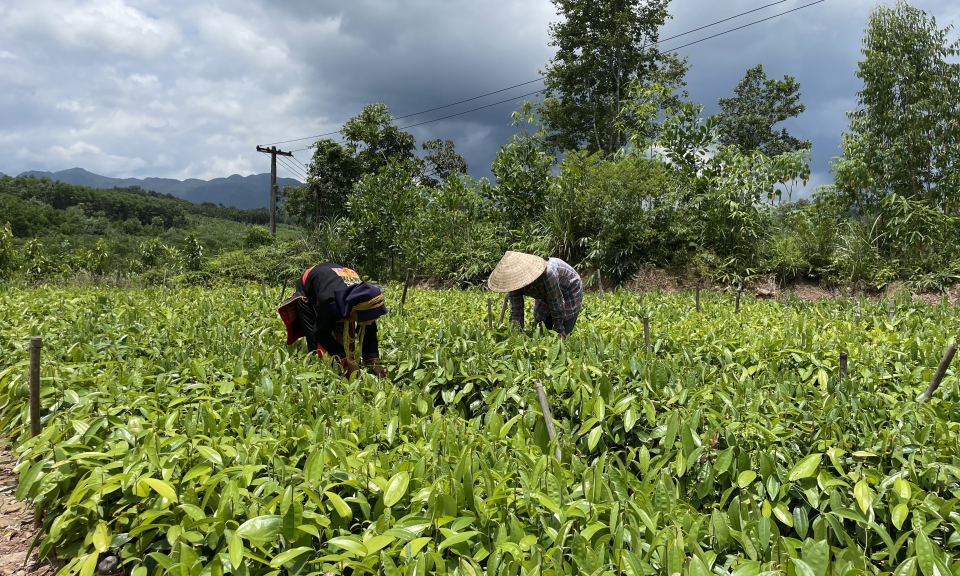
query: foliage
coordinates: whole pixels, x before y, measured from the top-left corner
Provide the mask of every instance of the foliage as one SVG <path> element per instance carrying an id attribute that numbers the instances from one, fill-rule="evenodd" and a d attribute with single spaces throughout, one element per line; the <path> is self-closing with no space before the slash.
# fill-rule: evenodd
<path id="1" fill-rule="evenodd" d="M 16 267 L 17 259 L 17 253 L 13 243 L 13 234 L 9 223 L 0 226 L 0 275 L 5 276 Z"/>
<path id="2" fill-rule="evenodd" d="M 524 128 L 511 136 L 507 144 L 501 145 L 493 160 L 492 171 L 497 178 L 496 186 L 490 189 L 496 209 L 501 212 L 503 220 L 509 229 L 516 230 L 537 219 L 544 210 L 546 199 L 553 184 L 552 166 L 555 159 L 546 152 L 545 133 L 543 127 L 537 126 L 537 119 L 531 103 L 525 102 L 521 110 L 512 114 L 512 125 Z M 538 128 L 534 133 L 530 128 Z"/>
<path id="3" fill-rule="evenodd" d="M 667 9 L 670 0 L 552 0 L 561 20 L 550 25 L 551 46 L 556 46 L 557 51 L 547 67 L 544 80 L 544 100 L 538 107 L 552 147 L 560 151 L 577 150 L 584 146 L 591 153 L 615 154 L 625 143 L 623 133 L 616 127 L 616 119 L 621 113 L 621 102 L 626 100 L 631 83 L 647 84 L 657 82 L 679 88 L 687 68 L 686 60 L 661 51 L 658 44 L 659 29 L 669 17 Z"/>
<path id="4" fill-rule="evenodd" d="M 326 217 L 337 217 L 344 213 L 347 200 L 353 186 L 360 179 L 362 163 L 350 148 L 328 139 L 322 139 L 313 144 L 314 152 L 308 167 L 308 177 L 304 186 L 285 189 L 283 204 L 284 210 L 300 224 L 304 224 L 309 221 L 316 223 Z"/>
<path id="5" fill-rule="evenodd" d="M 721 111 L 719 115 L 719 142 L 724 145 L 734 145 L 746 152 L 758 150 L 768 157 L 808 149 L 812 146 L 809 141 L 802 141 L 788 134 L 785 128 L 777 133 L 772 127 L 782 121 L 799 116 L 806 108 L 800 102 L 800 85 L 792 76 L 784 75 L 783 80 L 767 79 L 761 63 L 749 70 L 734 90 L 736 97 L 719 99 Z"/>
<path id="6" fill-rule="evenodd" d="M 857 75 L 864 83 L 857 95 L 859 107 L 849 114 L 850 126 L 843 140 L 844 153 L 834 164 L 837 189 L 849 204 L 871 213 L 878 211 L 888 195 L 894 194 L 913 200 L 923 200 L 932 207 L 956 215 L 960 185 L 956 170 L 957 148 L 960 144 L 960 109 L 955 105 L 960 99 L 960 65 L 949 60 L 960 53 L 960 40 L 948 40 L 951 27 L 940 29 L 931 15 L 901 0 L 893 5 L 874 7 L 867 24 Z"/>
<path id="7" fill-rule="evenodd" d="M 366 105 L 359 115 L 347 121 L 341 130 L 347 145 L 354 154 L 361 174 L 374 175 L 381 169 L 398 162 L 411 164 L 417 168 L 407 168 L 418 174 L 422 171 L 422 162 L 415 155 L 415 138 L 410 134 L 399 129 L 393 122 L 393 117 L 385 103 L 378 102 Z"/>
<path id="8" fill-rule="evenodd" d="M 434 187 L 438 186 L 452 176 L 462 176 L 467 174 L 468 166 L 465 159 L 455 151 L 454 143 L 450 140 L 436 139 L 422 143 L 422 150 L 429 152 L 423 158 L 425 166 L 421 181 L 424 185 Z"/>
<path id="9" fill-rule="evenodd" d="M 3 362 L 0 366 L 0 427 L 13 438 L 20 476 L 16 496 L 38 504 L 43 522 L 37 544 L 42 557 L 53 550 L 68 563 L 64 573 L 89 572 L 105 554 L 119 554 L 127 574 L 343 574 L 364 573 L 579 574 L 621 570 L 628 575 L 680 574 L 690 576 L 778 573 L 824 576 L 851 574 L 953 574 L 960 540 L 952 515 L 960 479 L 955 453 L 960 386 L 952 370 L 930 402 L 918 401 L 944 347 L 960 327 L 951 309 L 904 302 L 889 322 L 885 303 L 867 304 L 858 323 L 851 303 L 744 302 L 737 317 L 728 296 L 707 296 L 698 315 L 688 295 L 646 294 L 641 307 L 634 294 L 588 295 L 577 331 L 565 341 L 535 332 L 486 330 L 484 293 L 411 291 L 404 317 L 394 312 L 381 321 L 381 343 L 393 379 L 345 381 L 300 348 L 288 348 L 274 307 L 255 291 L 43 289 L 0 291 Z M 30 334 L 44 334 L 43 431 L 31 440 L 22 360 Z M 550 441 L 534 390 L 533 378 L 543 381 L 559 435 Z M 646 351 L 638 318 L 650 316 L 653 351 Z M 846 379 L 837 374 L 841 350 L 852 360 Z"/>
<path id="10" fill-rule="evenodd" d="M 200 242 L 195 234 L 189 233 L 184 240 L 184 246 L 182 250 L 182 255 L 184 268 L 189 271 L 197 271 L 201 269 L 203 260 L 203 254 L 204 248 L 202 242 Z"/>
<path id="11" fill-rule="evenodd" d="M 243 247 L 248 248 L 256 248 L 261 246 L 273 244 L 275 240 L 275 237 L 271 235 L 268 228 L 261 226 L 251 226 L 246 229 L 243 242 Z"/>

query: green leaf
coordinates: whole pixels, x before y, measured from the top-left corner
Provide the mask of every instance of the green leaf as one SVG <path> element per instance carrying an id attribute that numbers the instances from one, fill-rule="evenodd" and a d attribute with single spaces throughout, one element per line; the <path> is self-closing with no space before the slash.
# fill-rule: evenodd
<path id="1" fill-rule="evenodd" d="M 588 437 L 588 447 L 591 451 L 595 448 L 599 441 L 601 437 L 602 433 L 602 425 L 598 425 L 591 430 Z"/>
<path id="2" fill-rule="evenodd" d="M 468 531 L 462 533 L 456 534 L 445 539 L 439 546 L 437 550 L 440 552 L 449 547 L 469 540 L 480 532 L 475 531 Z"/>
<path id="3" fill-rule="evenodd" d="M 813 571 L 816 576 L 826 576 L 829 565 L 830 546 L 826 540 L 815 541 L 808 538 L 802 543 L 801 552 L 802 559 Z"/>
<path id="4" fill-rule="evenodd" d="M 339 537 L 331 538 L 328 543 L 335 545 L 346 550 L 351 553 L 361 557 L 361 558 L 367 556 L 368 552 L 366 547 L 355 537 L 351 536 L 349 537 Z"/>
<path id="5" fill-rule="evenodd" d="M 917 562 L 923 576 L 934 576 L 934 554 L 933 545 L 922 529 L 916 531 L 916 546 Z"/>
<path id="6" fill-rule="evenodd" d="M 822 453 L 814 453 L 804 458 L 791 469 L 787 478 L 791 482 L 801 479 L 813 476 L 818 468 L 822 458 Z"/>
<path id="7" fill-rule="evenodd" d="M 854 487 L 854 494 L 860 508 L 866 515 L 872 507 L 873 496 L 873 492 L 865 479 L 860 479 Z"/>
<path id="8" fill-rule="evenodd" d="M 312 548 L 303 546 L 287 550 L 275 556 L 269 565 L 274 568 L 278 568 L 291 561 L 303 554 L 308 553 L 313 553 L 317 552 Z"/>
<path id="9" fill-rule="evenodd" d="M 365 547 L 367 548 L 368 554 L 374 554 L 378 552 L 383 548 L 389 545 L 397 539 L 394 536 L 380 535 L 372 537 L 364 543 Z"/>
<path id="10" fill-rule="evenodd" d="M 405 494 L 409 483 L 409 476 L 407 472 L 401 472 L 394 475 L 391 479 L 384 493 L 384 506 L 391 507 L 398 503 Z"/>
<path id="11" fill-rule="evenodd" d="M 745 488 L 751 484 L 755 480 L 757 476 L 756 472 L 752 470 L 745 470 L 738 475 L 737 483 L 740 488 Z"/>
<path id="12" fill-rule="evenodd" d="M 902 528 L 904 522 L 909 514 L 909 509 L 906 503 L 901 503 L 894 508 L 891 517 L 893 524 L 898 530 Z"/>
<path id="13" fill-rule="evenodd" d="M 711 576 L 711 572 L 703 562 L 697 555 L 693 555 L 690 561 L 689 568 L 689 576 Z"/>
<path id="14" fill-rule="evenodd" d="M 281 526 L 281 517 L 278 515 L 264 515 L 249 519 L 238 527 L 234 534 L 258 544 L 272 542 L 279 533 Z"/>
<path id="15" fill-rule="evenodd" d="M 199 445 L 195 448 L 201 455 L 212 463 L 222 468 L 223 464 L 221 455 L 215 450 L 207 446 L 203 445 Z"/>
<path id="16" fill-rule="evenodd" d="M 178 502 L 177 494 L 172 486 L 165 481 L 154 478 L 146 478 L 142 480 L 151 488 L 163 497 L 172 502 Z"/>
<path id="17" fill-rule="evenodd" d="M 244 547 L 241 536 L 235 532 L 231 537 L 229 544 L 229 559 L 235 573 L 240 567 L 243 561 Z"/>
<path id="18" fill-rule="evenodd" d="M 795 568 L 796 576 L 817 576 L 812 567 L 801 559 L 792 559 Z"/>
<path id="19" fill-rule="evenodd" d="M 352 520 L 352 512 L 349 506 L 340 496 L 332 492 L 326 491 L 324 493 L 333 505 L 335 510 L 342 520 L 347 521 Z"/>
<path id="20" fill-rule="evenodd" d="M 97 525 L 93 533 L 92 538 L 93 543 L 96 549 L 100 553 L 106 553 L 109 549 L 111 540 L 106 522 L 101 521 Z"/>
<path id="21" fill-rule="evenodd" d="M 96 570 L 99 555 L 96 553 L 89 554 L 81 561 L 80 566 L 79 576 L 93 576 Z"/>

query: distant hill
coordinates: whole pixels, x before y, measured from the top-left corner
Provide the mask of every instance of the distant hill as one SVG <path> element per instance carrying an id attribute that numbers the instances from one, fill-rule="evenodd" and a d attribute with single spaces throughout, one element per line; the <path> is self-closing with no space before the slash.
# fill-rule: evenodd
<path id="1" fill-rule="evenodd" d="M 263 208 L 269 206 L 270 173 L 266 173 L 247 176 L 234 175 L 224 178 L 217 178 L 209 181 L 197 179 L 180 180 L 163 178 L 111 178 L 95 174 L 81 168 L 73 168 L 56 172 L 31 171 L 23 172 L 21 176 L 47 177 L 53 180 L 59 180 L 66 183 L 94 188 L 105 188 L 139 186 L 144 189 L 175 196 L 195 203 L 210 202 L 245 209 Z M 280 188 L 287 185 L 299 186 L 303 184 L 295 179 L 278 177 L 276 182 Z"/>

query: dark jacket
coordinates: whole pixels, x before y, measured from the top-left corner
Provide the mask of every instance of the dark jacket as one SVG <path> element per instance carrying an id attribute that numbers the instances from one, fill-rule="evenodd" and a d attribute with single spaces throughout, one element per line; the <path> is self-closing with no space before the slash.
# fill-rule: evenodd
<path id="1" fill-rule="evenodd" d="M 278 311 L 287 328 L 287 344 L 291 345 L 302 337 L 306 338 L 309 350 L 315 350 L 321 359 L 325 354 L 345 360 L 348 355 L 342 343 L 344 323 L 336 320 L 331 308 L 337 290 L 363 282 L 355 271 L 333 262 L 325 262 L 308 269 L 297 282 L 293 294 L 281 304 Z M 379 359 L 377 327 L 375 322 L 365 328 L 362 346 L 362 359 L 367 362 Z M 351 324 L 349 339 L 354 342 L 356 336 Z"/>

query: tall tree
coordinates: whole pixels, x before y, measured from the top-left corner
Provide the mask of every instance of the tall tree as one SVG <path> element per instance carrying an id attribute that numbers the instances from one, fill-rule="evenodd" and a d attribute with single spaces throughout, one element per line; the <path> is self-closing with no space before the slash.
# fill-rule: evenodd
<path id="1" fill-rule="evenodd" d="M 324 139 L 315 143 L 313 156 L 309 164 L 307 181 L 303 187 L 284 187 L 283 207 L 286 213 L 302 224 L 309 222 L 319 223 L 323 218 L 340 216 L 344 213 L 348 196 L 362 173 L 362 165 L 351 149 L 329 139 Z"/>
<path id="2" fill-rule="evenodd" d="M 786 129 L 774 130 L 775 125 L 789 118 L 796 117 L 806 109 L 800 102 L 800 84 L 791 76 L 785 75 L 782 80 L 768 79 L 761 64 L 749 70 L 734 90 L 734 98 L 720 98 L 719 130 L 721 143 L 725 145 L 737 145 L 743 152 L 758 151 L 767 156 L 776 156 L 784 153 L 810 149 L 810 141 L 802 141 L 788 134 Z"/>
<path id="3" fill-rule="evenodd" d="M 960 54 L 960 41 L 947 39 L 952 27 L 938 28 L 933 16 L 901 0 L 892 6 L 877 6 L 870 14 L 862 44 L 863 59 L 859 62 L 857 75 L 863 82 L 856 110 L 848 113 L 850 124 L 843 142 L 844 154 L 833 163 L 838 192 L 852 205 L 870 209 L 877 209 L 892 195 L 926 203 L 929 207 L 952 213 L 960 207 L 960 177 L 957 172 L 960 146 L 960 65 L 947 60 Z"/>
<path id="4" fill-rule="evenodd" d="M 378 102 L 366 105 L 359 115 L 347 121 L 342 128 L 341 133 L 361 164 L 362 171 L 367 174 L 375 174 L 382 168 L 388 165 L 395 159 L 410 163 L 415 166 L 414 173 L 422 172 L 422 161 L 415 155 L 416 141 L 412 135 L 395 126 L 393 117 L 385 103 Z"/>
<path id="5" fill-rule="evenodd" d="M 551 46 L 557 46 L 557 53 L 546 68 L 544 84 L 544 100 L 537 110 L 550 136 L 547 141 L 558 150 L 565 151 L 586 147 L 591 153 L 601 151 L 606 155 L 616 153 L 626 142 L 616 123 L 623 102 L 628 96 L 630 85 L 636 80 L 646 83 L 658 82 L 673 87 L 681 87 L 687 67 L 686 61 L 673 54 L 662 52 L 658 46 L 659 28 L 670 17 L 667 8 L 670 0 L 552 0 L 562 21 L 550 24 Z"/>
<path id="6" fill-rule="evenodd" d="M 467 161 L 455 151 L 454 143 L 450 140 L 438 139 L 422 143 L 422 149 L 428 152 L 423 158 L 425 165 L 423 174 L 421 178 L 421 183 L 433 187 L 438 186 L 450 176 L 455 175 L 466 174 L 468 169 Z"/>

